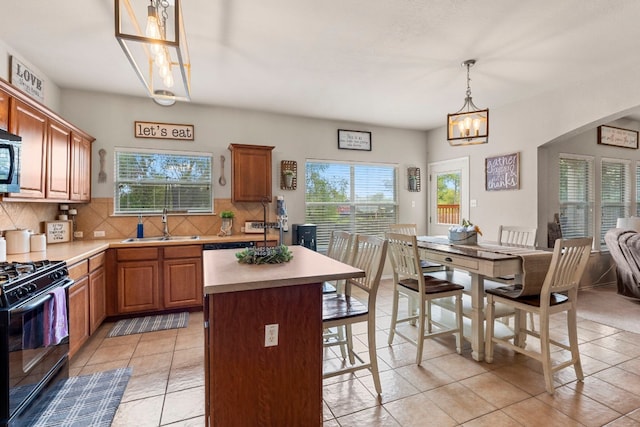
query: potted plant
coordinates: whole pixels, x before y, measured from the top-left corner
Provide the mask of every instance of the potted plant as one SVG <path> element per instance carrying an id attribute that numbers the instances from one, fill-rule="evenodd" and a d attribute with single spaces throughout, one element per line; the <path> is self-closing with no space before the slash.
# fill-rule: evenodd
<path id="1" fill-rule="evenodd" d="M 293 178 L 295 174 L 293 170 L 285 169 L 287 170 L 283 170 L 282 174 L 283 174 L 286 189 L 287 188 L 292 188 L 293 184 Z"/>
<path id="2" fill-rule="evenodd" d="M 233 219 L 235 215 L 233 211 L 225 210 L 220 212 L 220 216 L 222 220 L 221 228 L 219 236 L 230 236 L 232 233 Z"/>

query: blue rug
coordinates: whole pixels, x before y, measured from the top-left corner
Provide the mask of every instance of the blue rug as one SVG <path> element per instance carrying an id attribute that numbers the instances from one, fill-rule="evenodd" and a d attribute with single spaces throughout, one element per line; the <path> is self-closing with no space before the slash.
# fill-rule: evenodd
<path id="1" fill-rule="evenodd" d="M 29 426 L 46 427 L 58 426 L 73 427 L 89 427 L 110 426 L 114 417 L 132 372 L 132 368 L 122 368 L 84 376 L 71 377 L 59 383 L 55 388 L 51 389 L 46 399 L 40 399 L 33 413 L 38 415 L 38 419 L 30 420 Z"/>
<path id="2" fill-rule="evenodd" d="M 148 316 L 121 320 L 116 323 L 108 334 L 108 337 L 127 335 L 154 331 L 187 327 L 189 318 L 189 312 L 182 312 L 163 315 Z"/>

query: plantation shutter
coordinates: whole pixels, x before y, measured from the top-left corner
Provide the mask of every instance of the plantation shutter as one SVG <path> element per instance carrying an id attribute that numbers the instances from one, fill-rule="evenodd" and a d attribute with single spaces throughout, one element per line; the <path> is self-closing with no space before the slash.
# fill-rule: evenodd
<path id="1" fill-rule="evenodd" d="M 593 158 L 588 156 L 580 156 L 565 154 L 561 154 L 559 161 L 559 193 L 560 219 L 563 238 L 571 238 L 592 236 L 594 227 L 593 216 L 594 199 L 593 194 Z"/>

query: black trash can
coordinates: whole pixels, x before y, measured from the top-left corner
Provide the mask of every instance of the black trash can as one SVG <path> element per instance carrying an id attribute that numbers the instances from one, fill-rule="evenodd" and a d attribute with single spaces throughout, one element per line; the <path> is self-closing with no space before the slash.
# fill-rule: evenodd
<path id="1" fill-rule="evenodd" d="M 301 245 L 312 250 L 316 251 L 316 234 L 317 226 L 314 224 L 292 224 L 292 245 Z"/>

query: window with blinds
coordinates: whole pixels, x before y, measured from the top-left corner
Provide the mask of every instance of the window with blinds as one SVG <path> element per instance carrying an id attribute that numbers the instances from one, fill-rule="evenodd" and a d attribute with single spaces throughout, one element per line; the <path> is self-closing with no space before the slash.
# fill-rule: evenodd
<path id="1" fill-rule="evenodd" d="M 559 194 L 560 220 L 563 237 L 568 238 L 594 236 L 594 229 L 593 210 L 594 206 L 593 185 L 594 180 L 593 157 L 564 154 L 560 154 L 559 165 Z"/>
<path id="2" fill-rule="evenodd" d="M 610 229 L 616 227 L 617 219 L 631 216 L 631 165 L 629 160 L 617 159 L 605 159 L 603 158 L 601 162 L 601 206 L 600 235 L 600 246 L 605 248 L 604 237 L 605 233 Z"/>
<path id="3" fill-rule="evenodd" d="M 398 213 L 397 190 L 398 171 L 396 166 L 391 165 L 336 162 L 307 160 L 305 170 L 306 191 L 305 198 L 305 222 L 317 225 L 317 250 L 325 253 L 332 230 L 340 230 L 383 237 L 390 224 L 397 223 Z"/>
<path id="4" fill-rule="evenodd" d="M 150 150 L 117 148 L 115 152 L 115 177 L 114 208 L 116 214 L 161 213 L 164 207 L 173 212 L 196 213 L 213 213 L 212 158 L 211 153 L 204 153 Z"/>

